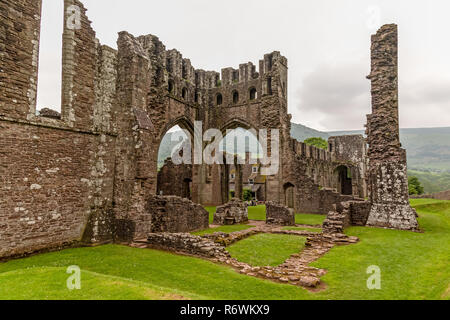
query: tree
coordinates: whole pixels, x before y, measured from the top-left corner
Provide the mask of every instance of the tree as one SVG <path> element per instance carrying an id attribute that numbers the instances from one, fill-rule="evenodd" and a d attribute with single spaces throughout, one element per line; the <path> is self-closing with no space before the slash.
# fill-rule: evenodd
<path id="1" fill-rule="evenodd" d="M 408 179 L 408 183 L 409 195 L 421 195 L 424 193 L 424 189 L 420 181 L 417 177 L 413 176 L 409 176 Z"/>
<path id="2" fill-rule="evenodd" d="M 314 138 L 309 138 L 304 141 L 307 145 L 311 145 L 322 149 L 327 150 L 328 148 L 328 142 L 324 139 L 320 137 L 312 137 Z"/>
<path id="3" fill-rule="evenodd" d="M 251 190 L 247 189 L 244 189 L 243 192 L 243 200 L 245 201 L 249 201 L 253 200 L 253 198 Z"/>

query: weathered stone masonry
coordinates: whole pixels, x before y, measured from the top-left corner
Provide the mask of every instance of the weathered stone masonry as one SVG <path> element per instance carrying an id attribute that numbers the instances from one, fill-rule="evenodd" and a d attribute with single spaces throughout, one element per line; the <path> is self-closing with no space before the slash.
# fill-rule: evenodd
<path id="1" fill-rule="evenodd" d="M 73 33 L 68 51 L 68 39 L 64 36 L 63 55 L 70 51 L 72 58 L 65 61 L 63 67 L 62 120 L 57 117 L 36 116 L 36 94 L 41 6 L 41 2 L 28 0 L 16 1 L 5 0 L 0 3 L 0 181 L 0 257 L 15 255 L 51 247 L 57 247 L 84 239 L 88 241 L 112 240 L 112 217 L 115 139 L 112 110 L 106 110 L 104 101 L 108 96 L 108 88 L 99 84 L 115 72 L 114 50 L 99 46 L 81 3 L 67 0 L 65 5 L 76 4 L 82 8 L 81 15 L 82 28 Z M 68 102 L 65 97 L 71 97 Z"/>
<path id="2" fill-rule="evenodd" d="M 371 73 L 367 78 L 371 80 L 372 88 L 372 114 L 368 116 L 367 127 L 367 132 L 369 147 L 369 186 L 372 206 L 367 223 L 370 226 L 386 227 L 399 229 L 416 230 L 418 226 L 415 210 L 409 205 L 406 152 L 401 146 L 399 137 L 398 94 L 398 42 L 397 25 L 384 25 L 372 38 L 372 66 Z"/>
<path id="3" fill-rule="evenodd" d="M 82 241 L 96 243 L 140 237 L 157 229 L 177 232 L 207 226 L 206 213 L 193 203 L 179 198 L 163 198 L 171 203 L 160 207 L 151 205 L 157 192 L 157 159 L 160 142 L 167 131 L 176 124 L 193 133 L 195 121 L 203 121 L 203 132 L 212 127 L 224 131 L 238 127 L 257 129 L 280 129 L 280 169 L 278 174 L 266 178 L 266 200 L 289 206 L 297 212 L 327 213 L 339 202 L 366 196 L 365 140 L 360 136 L 330 138 L 330 151 L 321 150 L 293 140 L 290 136 L 290 116 L 287 106 L 287 59 L 276 51 L 266 55 L 259 62 L 259 71 L 252 62 L 239 65 L 239 69 L 225 68 L 221 73 L 196 69 L 177 50 L 167 50 L 157 37 L 150 35 L 136 37 L 126 32 L 119 33 L 117 50 L 101 45 L 96 37 L 83 5 L 79 0 L 65 0 L 65 8 L 75 5 L 81 9 L 81 28 L 74 30 L 65 28 L 63 34 L 63 70 L 60 115 L 44 110 L 40 116 L 36 111 L 36 97 L 40 28 L 41 0 L 1 0 L 0 5 L 0 258 L 7 257 Z M 399 214 L 401 222 L 410 217 L 404 194 L 404 153 L 396 143 L 395 129 L 387 153 L 377 151 L 388 140 L 381 140 L 381 132 L 390 132 L 391 125 L 379 117 L 386 112 L 395 112 L 396 105 L 375 104 L 374 113 L 368 123 L 372 173 L 386 170 L 399 177 L 401 187 L 395 208 L 403 208 Z M 195 203 L 218 205 L 228 202 L 229 167 L 221 165 L 193 165 L 191 171 L 191 191 L 189 195 Z M 369 219 L 385 226 L 386 209 L 393 203 L 388 197 L 393 182 L 388 177 L 372 174 L 370 184 L 373 195 L 373 213 Z M 379 70 L 385 70 L 382 61 L 379 67 L 375 62 L 372 77 L 376 103 Z M 196 212 L 193 224 L 182 222 Z M 401 160 L 392 169 L 386 160 Z M 393 219 L 388 222 L 395 227 L 399 226 Z M 382 47 L 386 41 L 374 41 Z M 189 211 L 183 216 L 183 206 Z"/>

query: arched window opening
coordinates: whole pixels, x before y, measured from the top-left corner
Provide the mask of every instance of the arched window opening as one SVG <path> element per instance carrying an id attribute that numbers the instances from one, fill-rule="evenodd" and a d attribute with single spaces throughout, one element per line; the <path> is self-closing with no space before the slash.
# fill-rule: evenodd
<path id="1" fill-rule="evenodd" d="M 168 85 L 168 92 L 172 94 L 173 92 L 174 94 L 174 82 L 171 80 L 169 80 Z"/>
<path id="2" fill-rule="evenodd" d="M 266 201 L 265 192 L 266 180 L 262 178 L 257 170 L 252 170 L 252 167 L 258 168 L 256 164 L 263 156 L 263 147 L 254 132 L 241 126 L 241 124 L 235 123 L 230 125 L 227 129 L 223 129 L 224 138 L 220 143 L 220 151 L 225 155 L 224 160 L 225 166 L 228 170 L 227 181 L 225 175 L 221 176 L 221 187 L 222 191 L 227 189 L 232 193 L 232 197 L 247 198 L 250 192 L 252 193 L 252 199 L 256 199 L 257 195 L 260 201 Z M 225 191 L 223 196 L 225 199 Z"/>
<path id="3" fill-rule="evenodd" d="M 221 94 L 217 94 L 216 101 L 216 105 L 222 105 L 223 101 L 223 98 Z"/>
<path id="4" fill-rule="evenodd" d="M 237 104 L 239 101 L 239 93 L 236 91 L 234 91 L 233 94 L 233 104 Z"/>
<path id="5" fill-rule="evenodd" d="M 271 71 L 273 66 L 273 55 L 270 55 L 268 61 L 268 71 Z"/>
<path id="6" fill-rule="evenodd" d="M 200 99 L 200 94 L 201 93 L 197 92 L 195 94 L 194 101 L 195 99 L 195 103 L 199 103 Z"/>
<path id="7" fill-rule="evenodd" d="M 257 99 L 257 92 L 256 88 L 251 88 L 249 93 L 250 97 L 250 100 L 254 100 Z"/>
<path id="8" fill-rule="evenodd" d="M 167 132 L 161 140 L 158 152 L 157 173 L 157 194 L 162 195 L 171 195 L 189 199 L 191 199 L 192 181 L 192 165 L 189 163 L 184 161 L 185 158 L 192 158 L 192 135 L 190 131 L 179 126 L 176 125 L 169 130 Z M 177 162 L 182 160 L 182 163 Z"/>
<path id="9" fill-rule="evenodd" d="M 273 94 L 272 87 L 272 79 L 270 76 L 267 80 L 267 93 L 268 95 L 272 95 Z"/>
<path id="10" fill-rule="evenodd" d="M 233 71 L 232 76 L 232 81 L 234 82 L 238 82 L 239 80 L 239 71 Z"/>
<path id="11" fill-rule="evenodd" d="M 188 92 L 187 88 L 183 88 L 182 91 L 182 98 L 185 100 L 187 100 L 188 96 Z"/>
<path id="12" fill-rule="evenodd" d="M 172 60 L 171 58 L 167 58 L 166 63 L 166 70 L 168 73 L 172 73 Z"/>

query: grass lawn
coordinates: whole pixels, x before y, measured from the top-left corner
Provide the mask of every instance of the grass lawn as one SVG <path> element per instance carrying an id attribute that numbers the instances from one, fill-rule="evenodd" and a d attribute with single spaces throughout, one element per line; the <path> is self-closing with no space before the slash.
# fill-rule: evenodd
<path id="1" fill-rule="evenodd" d="M 43 254 L 0 264 L 0 299 L 167 299 L 177 298 L 200 299 L 241 299 L 245 300 L 286 299 L 450 299 L 450 269 L 449 265 L 450 249 L 450 202 L 424 199 L 411 201 L 420 214 L 419 222 L 424 233 L 357 227 L 348 228 L 345 233 L 359 237 L 361 241 L 357 244 L 333 248 L 329 253 L 312 265 L 329 270 L 322 279 L 327 285 L 327 289 L 314 294 L 302 288 L 241 275 L 227 266 L 217 265 L 201 259 L 176 255 L 155 250 L 139 249 L 116 245 L 109 245 L 92 248 L 69 249 L 58 252 Z M 77 264 L 82 269 L 81 290 L 69 291 L 66 287 L 66 267 Z M 381 268 L 381 290 L 369 290 L 366 285 L 367 277 L 366 268 L 375 264 Z"/>
<path id="2" fill-rule="evenodd" d="M 265 221 L 266 219 L 266 209 L 265 205 L 257 205 L 259 206 L 254 206 L 248 207 L 248 216 L 250 220 Z"/>
<path id="3" fill-rule="evenodd" d="M 191 233 L 194 235 L 203 236 L 201 235 L 211 234 L 217 232 L 230 233 L 238 231 L 246 230 L 252 228 L 253 226 L 246 224 L 243 224 L 239 225 L 221 226 L 216 228 L 212 228 L 198 232 Z"/>
<path id="4" fill-rule="evenodd" d="M 253 266 L 278 266 L 288 259 L 292 254 L 300 252 L 304 247 L 307 238 L 291 235 L 269 234 L 259 234 L 240 241 L 227 248 L 233 258 L 237 259 L 239 261 L 247 263 Z"/>
<path id="5" fill-rule="evenodd" d="M 296 224 L 311 225 L 322 225 L 326 217 L 326 215 L 312 214 L 296 214 L 295 216 L 295 220 Z"/>
<path id="6" fill-rule="evenodd" d="M 214 215 L 216 211 L 216 207 L 206 207 L 204 208 L 208 211 L 209 215 L 209 223 L 211 224 L 213 223 Z"/>
<path id="7" fill-rule="evenodd" d="M 322 229 L 320 228 L 315 228 L 297 227 L 284 227 L 283 230 L 292 231 L 308 231 L 312 232 L 321 233 L 322 231 Z"/>

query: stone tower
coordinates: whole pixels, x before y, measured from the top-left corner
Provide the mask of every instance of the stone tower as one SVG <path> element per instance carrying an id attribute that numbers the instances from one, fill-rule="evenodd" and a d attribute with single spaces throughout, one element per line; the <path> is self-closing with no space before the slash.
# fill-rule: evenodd
<path id="1" fill-rule="evenodd" d="M 369 148 L 369 187 L 372 206 L 367 224 L 369 226 L 385 227 L 406 230 L 418 230 L 417 213 L 409 204 L 407 169 L 406 152 L 401 146 L 399 135 L 398 88 L 398 36 L 397 25 L 391 24 L 380 28 L 376 34 L 372 36 L 371 59 L 371 72 L 368 78 L 371 82 L 372 104 L 372 114 L 368 115 L 367 132 Z"/>

